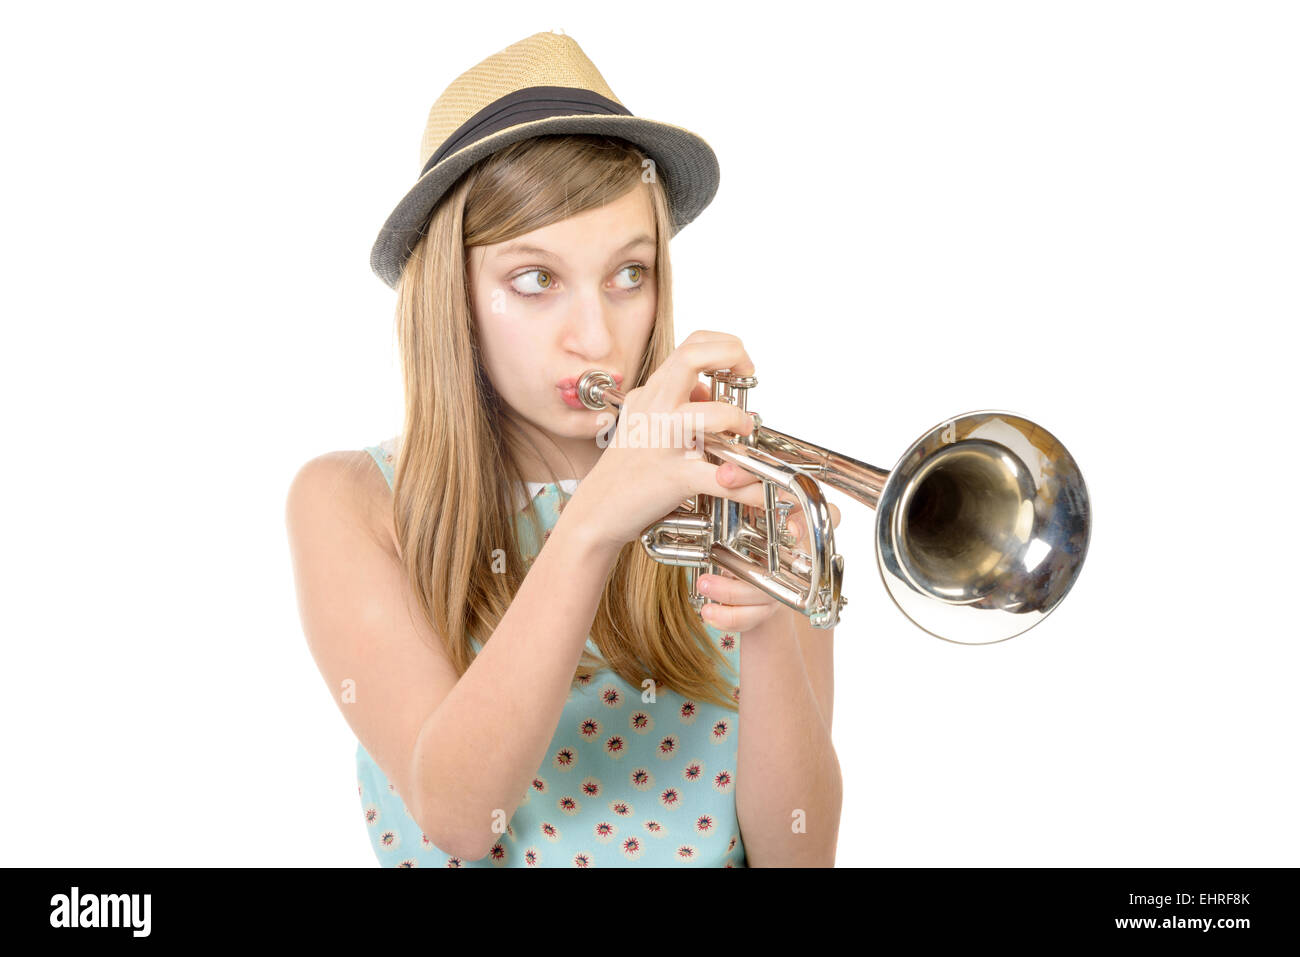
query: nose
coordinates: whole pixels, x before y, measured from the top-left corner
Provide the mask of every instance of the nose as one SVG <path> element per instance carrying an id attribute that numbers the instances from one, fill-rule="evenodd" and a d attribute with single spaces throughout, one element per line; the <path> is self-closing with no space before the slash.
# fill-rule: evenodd
<path id="1" fill-rule="evenodd" d="M 608 307 L 599 290 L 585 290 L 573 297 L 572 308 L 565 326 L 565 347 L 568 351 L 589 361 L 596 361 L 608 355 L 614 343 Z"/>

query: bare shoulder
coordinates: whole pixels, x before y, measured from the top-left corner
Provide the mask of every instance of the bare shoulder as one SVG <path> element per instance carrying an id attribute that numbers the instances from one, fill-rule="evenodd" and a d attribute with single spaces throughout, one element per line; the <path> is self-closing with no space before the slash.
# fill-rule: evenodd
<path id="1" fill-rule="evenodd" d="M 336 516 L 347 516 L 373 533 L 376 539 L 393 555 L 397 555 L 396 537 L 392 519 L 392 493 L 383 474 L 368 452 L 364 450 L 340 450 L 323 453 L 305 463 L 295 476 L 290 492 L 290 501 L 307 499 Z"/>

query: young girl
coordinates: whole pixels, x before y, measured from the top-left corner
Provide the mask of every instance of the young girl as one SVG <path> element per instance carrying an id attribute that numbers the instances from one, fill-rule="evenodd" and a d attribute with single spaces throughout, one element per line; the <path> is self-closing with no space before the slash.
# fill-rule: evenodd
<path id="1" fill-rule="evenodd" d="M 463 74 L 436 103 L 425 136 L 421 180 L 389 219 L 371 264 L 398 291 L 397 330 L 404 375 L 405 417 L 401 435 L 359 452 L 328 453 L 304 465 L 290 490 L 287 515 L 304 629 L 316 661 L 357 739 L 358 795 L 375 854 L 387 866 L 831 865 L 839 819 L 841 778 L 831 741 L 830 635 L 734 575 L 701 575 L 702 614 L 689 603 L 685 569 L 654 562 L 639 543 L 641 530 L 701 493 L 761 507 L 763 486 L 746 470 L 716 465 L 685 447 L 635 441 L 636 424 L 674 422 L 713 432 L 750 433 L 751 416 L 729 403 L 710 401 L 703 370 L 756 371 L 738 337 L 699 331 L 673 349 L 668 239 L 710 201 L 718 181 L 711 150 L 692 133 L 630 116 L 570 37 L 538 33 Z M 573 383 L 588 368 L 609 371 L 627 396 L 607 448 L 598 437 L 612 417 L 578 403 Z M 740 718 L 741 635 L 747 676 L 743 741 Z"/>

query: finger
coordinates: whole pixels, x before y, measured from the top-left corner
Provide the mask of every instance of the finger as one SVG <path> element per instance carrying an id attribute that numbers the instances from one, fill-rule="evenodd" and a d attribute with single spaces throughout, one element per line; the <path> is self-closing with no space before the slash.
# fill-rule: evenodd
<path id="1" fill-rule="evenodd" d="M 732 334 L 719 331 L 705 330 L 696 330 L 690 334 L 683 340 L 682 344 L 698 342 L 735 339 L 736 337 Z"/>
<path id="2" fill-rule="evenodd" d="M 754 473 L 734 463 L 727 462 L 718 467 L 716 478 L 721 485 L 731 488 L 737 488 L 761 481 L 760 477 Z"/>
<path id="3" fill-rule="evenodd" d="M 748 435 L 754 431 L 754 419 L 748 412 L 731 403 L 721 400 L 705 400 L 685 403 L 676 410 L 683 418 L 684 425 L 695 431 L 707 431 L 716 433 L 729 432 L 739 435 Z"/>
<path id="4" fill-rule="evenodd" d="M 687 461 L 688 484 L 691 494 L 705 494 L 728 499 L 757 508 L 762 508 L 764 504 L 763 486 L 761 482 L 750 483 L 736 488 L 727 487 L 717 481 L 718 466 L 701 457 Z"/>
<path id="5" fill-rule="evenodd" d="M 702 620 L 720 631 L 743 632 L 751 630 L 771 618 L 781 606 L 778 602 L 772 601 L 762 605 L 742 606 L 709 603 L 704 605 L 701 611 Z"/>
<path id="6" fill-rule="evenodd" d="M 736 337 L 717 334 L 723 338 L 698 340 L 691 337 L 676 349 L 654 373 L 656 385 L 664 390 L 662 394 L 670 396 L 687 395 L 702 372 L 727 368 L 739 375 L 753 376 L 756 370 L 740 340 Z"/>
<path id="7" fill-rule="evenodd" d="M 750 582 L 733 577 L 725 577 L 731 573 L 722 574 L 701 574 L 696 581 L 696 590 L 713 601 L 728 605 L 747 606 L 769 603 L 775 600 L 772 596 Z"/>
<path id="8" fill-rule="evenodd" d="M 787 522 L 787 529 L 795 536 L 796 540 L 802 543 L 804 539 L 804 535 L 803 522 L 792 515 Z M 832 528 L 836 528 L 840 522 L 841 514 L 840 509 L 832 503 L 827 502 L 827 506 L 831 521 Z"/>

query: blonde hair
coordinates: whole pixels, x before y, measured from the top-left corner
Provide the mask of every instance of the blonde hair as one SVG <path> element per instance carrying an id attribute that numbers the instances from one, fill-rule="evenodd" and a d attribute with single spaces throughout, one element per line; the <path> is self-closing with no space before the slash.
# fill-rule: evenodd
<path id="1" fill-rule="evenodd" d="M 522 479 L 504 409 L 481 363 L 467 276 L 468 247 L 502 242 L 619 198 L 635 187 L 649 188 L 657 229 L 657 313 L 639 372 L 623 389 L 640 386 L 674 349 L 668 245 L 672 219 L 659 174 L 643 178 L 644 153 L 631 144 L 608 136 L 544 135 L 503 147 L 468 170 L 439 202 L 403 270 L 398 287 L 397 336 L 403 371 L 405 418 L 395 468 L 393 520 L 402 562 L 423 615 L 462 676 L 474 658 L 470 635 L 486 641 L 506 612 L 526 573 L 515 524 L 516 492 Z M 724 678 L 717 666 L 731 669 L 687 599 L 686 569 L 659 564 L 635 541 L 623 545 L 607 580 L 590 631 L 601 658 L 584 649 L 573 680 L 584 684 L 593 672 L 606 667 L 635 688 L 647 677 L 687 698 L 738 710 L 735 678 Z M 504 572 L 493 572 L 491 544 L 507 543 Z M 532 506 L 526 509 L 534 530 L 540 529 Z"/>

